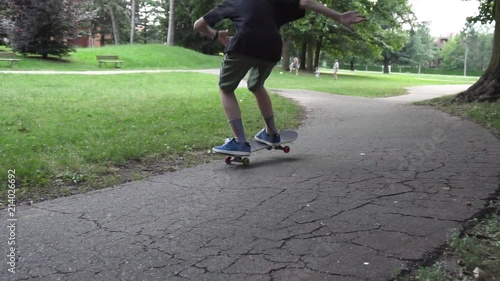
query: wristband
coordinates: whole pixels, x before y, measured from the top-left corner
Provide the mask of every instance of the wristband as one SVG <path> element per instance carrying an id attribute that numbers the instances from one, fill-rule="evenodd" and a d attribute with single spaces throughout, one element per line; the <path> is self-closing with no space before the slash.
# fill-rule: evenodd
<path id="1" fill-rule="evenodd" d="M 219 32 L 217 29 L 214 37 L 212 40 L 214 41 L 218 39 Z"/>

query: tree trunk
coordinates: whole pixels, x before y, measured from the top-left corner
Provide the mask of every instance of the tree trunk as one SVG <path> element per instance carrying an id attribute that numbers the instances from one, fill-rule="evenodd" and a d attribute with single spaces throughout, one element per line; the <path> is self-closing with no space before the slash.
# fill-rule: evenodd
<path id="1" fill-rule="evenodd" d="M 323 36 L 322 35 L 316 43 L 315 57 L 314 60 L 314 69 L 313 69 L 314 71 L 316 67 L 319 67 L 319 62 L 321 50 L 323 38 Z"/>
<path id="2" fill-rule="evenodd" d="M 384 74 L 388 74 L 390 73 L 389 69 L 390 59 L 385 57 L 384 56 L 383 62 L 384 66 L 383 64 L 383 72 Z"/>
<path id="3" fill-rule="evenodd" d="M 464 64 L 464 70 L 463 68 L 464 72 L 463 71 L 465 77 L 466 75 L 467 77 L 467 66 L 468 52 L 469 50 L 467 42 L 465 42 L 465 47 Z"/>
<path id="4" fill-rule="evenodd" d="M 100 44 L 101 47 L 105 46 L 105 33 L 101 30 L 97 32 L 100 34 L 100 40 L 99 38 Z"/>
<path id="5" fill-rule="evenodd" d="M 500 97 L 500 0 L 495 0 L 495 26 L 493 48 L 492 57 L 489 66 L 479 80 L 468 89 L 455 97 L 451 102 L 483 102 L 487 101 L 492 102 L 499 101 Z"/>
<path id="6" fill-rule="evenodd" d="M 305 70 L 306 67 L 305 66 L 306 58 L 308 43 L 306 39 L 305 37 L 302 46 L 300 58 L 300 68 L 301 70 Z"/>
<path id="7" fill-rule="evenodd" d="M 314 72 L 313 62 L 314 50 L 314 44 L 311 40 L 308 45 L 307 51 L 307 55 L 306 68 L 309 72 Z"/>
<path id="8" fill-rule="evenodd" d="M 289 71 L 290 59 L 289 53 L 290 47 L 290 37 L 287 35 L 286 35 L 283 40 L 282 55 L 282 59 L 281 66 L 282 70 Z"/>
<path id="9" fill-rule="evenodd" d="M 117 27 L 115 16 L 113 9 L 113 8 L 108 6 L 108 10 L 109 9 L 112 22 L 112 26 L 114 38 L 114 44 L 117 45 L 119 44 L 119 36 L 118 32 Z"/>
<path id="10" fill-rule="evenodd" d="M 135 7 L 136 9 L 135 4 L 135 0 L 132 0 L 131 3 L 131 23 L 130 40 L 130 44 L 133 44 L 134 42 L 135 24 Z"/>
<path id="11" fill-rule="evenodd" d="M 167 45 L 169 46 L 173 46 L 174 44 L 174 40 L 175 20 L 175 16 L 174 12 L 175 8 L 175 0 L 169 0 L 169 21 L 167 39 Z"/>

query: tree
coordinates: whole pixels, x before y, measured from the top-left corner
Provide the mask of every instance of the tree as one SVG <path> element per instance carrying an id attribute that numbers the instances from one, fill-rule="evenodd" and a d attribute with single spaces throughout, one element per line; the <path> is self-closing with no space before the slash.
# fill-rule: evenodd
<path id="1" fill-rule="evenodd" d="M 118 27 L 117 22 L 117 20 L 115 16 L 115 5 L 108 5 L 104 6 L 106 7 L 110 14 L 112 23 L 112 27 L 114 39 L 114 44 L 117 45 L 120 43 Z"/>
<path id="2" fill-rule="evenodd" d="M 161 21 L 161 25 L 163 26 L 163 30 L 168 30 L 171 28 L 175 31 L 173 36 L 176 45 L 195 50 L 203 53 L 212 55 L 220 53 L 223 49 L 218 43 L 201 36 L 195 32 L 193 32 L 193 25 L 195 21 L 215 7 L 221 0 L 206 0 L 202 1 L 196 0 L 184 0 L 175 2 L 175 20 L 173 26 L 169 27 L 169 15 L 168 13 L 170 4 L 167 0 L 162 9 L 166 12 L 165 17 Z M 234 32 L 233 26 L 230 21 L 223 21 L 217 24 L 216 29 L 230 29 L 230 32 Z M 165 34 L 165 39 L 167 39 L 167 34 Z"/>
<path id="3" fill-rule="evenodd" d="M 353 33 L 330 19 L 310 13 L 303 19 L 295 22 L 288 27 L 283 27 L 282 32 L 284 40 L 282 68 L 286 69 L 289 64 L 287 50 L 294 49 L 287 44 L 300 48 L 301 65 L 308 69 L 313 70 L 319 63 L 319 56 L 323 50 L 339 58 L 346 57 L 353 63 L 359 58 L 363 59 L 370 58 L 380 58 L 382 49 L 391 50 L 397 50 L 403 46 L 405 35 L 402 29 L 403 23 L 408 22 L 410 10 L 406 0 L 377 0 L 339 1 L 325 0 L 321 2 L 339 11 L 355 10 L 370 17 L 369 24 L 361 24 L 355 26 L 356 31 Z M 314 53 L 314 61 L 310 55 Z"/>
<path id="4" fill-rule="evenodd" d="M 322 53 L 318 46 L 339 59 L 348 59 L 351 64 L 351 70 L 355 69 L 355 62 L 359 61 L 374 60 L 382 59 L 387 74 L 389 64 L 395 59 L 394 54 L 403 47 L 406 38 L 406 34 L 403 29 L 403 24 L 411 22 L 411 10 L 406 0 L 359 0 L 357 1 L 324 1 L 325 4 L 334 8 L 339 11 L 356 10 L 369 16 L 369 24 L 361 24 L 355 26 L 356 31 L 352 32 L 330 20 L 327 20 L 327 24 L 324 31 L 321 28 L 321 21 L 317 21 L 320 25 L 315 27 L 319 36 L 316 41 L 322 44 L 316 44 L 316 54 Z"/>
<path id="5" fill-rule="evenodd" d="M 145 44 L 151 41 L 160 42 L 165 42 L 160 23 L 165 17 L 165 11 L 162 5 L 161 1 L 151 0 L 142 0 L 138 1 L 137 14 L 135 18 L 137 35 L 138 39 L 142 40 Z"/>
<path id="6" fill-rule="evenodd" d="M 372 21 L 378 24 L 378 28 L 374 30 L 372 36 L 380 45 L 382 49 L 382 54 L 383 72 L 387 74 L 389 71 L 389 65 L 399 60 L 399 52 L 407 40 L 407 35 L 403 28 L 403 24 L 412 24 L 413 20 L 411 14 L 411 9 L 406 0 L 378 0 L 374 6 L 372 11 L 373 17 Z"/>
<path id="7" fill-rule="evenodd" d="M 470 53 L 471 60 L 473 69 L 478 70 L 484 71 L 487 69 L 492 52 L 493 48 L 493 32 L 484 32 L 479 34 L 477 40 L 473 41 Z"/>
<path id="8" fill-rule="evenodd" d="M 290 63 L 289 47 L 291 42 L 301 46 L 299 58 L 300 58 L 300 69 L 309 71 L 313 73 L 317 64 L 318 58 L 324 36 L 324 34 L 328 32 L 327 25 L 330 20 L 323 16 L 312 13 L 307 13 L 303 19 L 293 23 L 282 27 L 282 36 L 284 43 L 282 53 L 283 59 L 282 68 L 287 71 Z M 294 54 L 295 57 L 298 54 Z"/>
<path id="9" fill-rule="evenodd" d="M 130 40 L 130 31 L 127 26 L 131 26 L 126 0 L 83 0 L 80 6 L 82 7 L 83 12 L 87 14 L 87 23 L 91 34 L 101 33 L 101 47 L 106 44 L 107 35 L 112 34 L 114 44 L 117 45 L 121 42 Z"/>
<path id="10" fill-rule="evenodd" d="M 136 2 L 135 0 L 131 0 L 131 22 L 130 39 L 130 44 L 133 44 L 134 42 L 134 36 L 136 20 L 135 21 L 136 11 Z"/>
<path id="11" fill-rule="evenodd" d="M 466 71 L 485 71 L 489 63 L 491 57 L 493 40 L 493 34 L 487 30 L 477 30 L 473 25 L 467 25 L 465 29 L 460 33 L 453 37 L 449 38 L 449 41 L 444 46 L 441 52 L 442 61 L 441 66 L 446 69 L 463 69 Z"/>
<path id="12" fill-rule="evenodd" d="M 429 25 L 426 21 L 422 23 L 417 23 L 410 31 L 409 41 L 405 45 L 401 53 L 401 57 L 399 60 L 400 63 L 411 65 L 417 65 L 420 73 L 421 73 L 421 68 L 422 66 L 430 63 L 434 58 L 436 52 L 432 36 L 430 34 L 430 30 Z"/>
<path id="13" fill-rule="evenodd" d="M 75 50 L 67 44 L 67 39 L 71 38 L 77 26 L 77 19 L 75 1 L 45 0 L 8 0 L 9 8 L 9 19 L 11 26 L 7 31 L 11 45 L 14 51 L 26 54 L 39 54 L 46 59 L 48 55 L 63 56 Z"/>
<path id="14" fill-rule="evenodd" d="M 491 23 L 494 19 L 495 23 L 495 27 L 493 43 L 493 49 L 491 59 L 488 67 L 478 81 L 465 91 L 457 95 L 451 102 L 472 102 L 476 101 L 481 102 L 487 101 L 492 102 L 497 102 L 500 98 L 500 0 L 481 0 L 479 16 L 468 19 L 471 22 Z"/>
<path id="15" fill-rule="evenodd" d="M 464 64 L 464 59 L 465 51 L 464 44 L 460 43 L 463 42 L 461 33 L 448 39 L 448 42 L 444 46 L 441 51 L 441 58 L 442 56 L 441 67 L 449 70 L 462 68 Z"/>
<path id="16" fill-rule="evenodd" d="M 4 39 L 5 38 L 7 37 L 7 34 L 5 26 L 5 20 L 7 12 L 7 2 L 5 1 L 0 1 L 0 46 L 5 44 Z"/>
<path id="17" fill-rule="evenodd" d="M 175 20 L 175 0 L 169 0 L 169 6 L 168 13 L 169 13 L 168 17 L 169 21 L 168 25 L 167 44 L 169 46 L 175 45 L 174 44 L 174 40 Z"/>

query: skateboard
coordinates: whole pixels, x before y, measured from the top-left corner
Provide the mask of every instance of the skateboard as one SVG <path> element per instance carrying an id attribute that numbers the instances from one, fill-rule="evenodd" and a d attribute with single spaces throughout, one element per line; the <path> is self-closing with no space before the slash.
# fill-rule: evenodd
<path id="1" fill-rule="evenodd" d="M 285 153 L 290 153 L 290 147 L 286 145 L 284 147 L 283 144 L 290 143 L 294 141 L 298 138 L 298 132 L 290 130 L 285 130 L 280 132 L 281 144 L 272 146 L 264 143 L 259 142 L 255 140 L 250 142 L 249 143 L 251 147 L 251 154 L 257 151 L 265 149 L 270 150 L 274 149 L 275 150 L 281 150 Z M 245 166 L 249 165 L 250 161 L 249 156 L 239 156 L 233 155 L 229 153 L 218 153 L 221 154 L 226 155 L 225 162 L 227 164 L 231 164 L 234 162 L 241 163 Z"/>

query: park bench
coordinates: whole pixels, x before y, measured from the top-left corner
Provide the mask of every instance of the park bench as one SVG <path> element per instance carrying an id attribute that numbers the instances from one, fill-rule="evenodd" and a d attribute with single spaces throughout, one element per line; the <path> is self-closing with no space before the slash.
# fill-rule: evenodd
<path id="1" fill-rule="evenodd" d="M 117 68 L 121 68 L 123 61 L 119 60 L 119 56 L 115 55 L 96 55 L 96 58 L 99 63 L 99 68 L 104 62 L 104 64 L 109 63 L 114 63 L 114 66 Z"/>
<path id="2" fill-rule="evenodd" d="M 16 59 L 16 54 L 12 52 L 0 52 L 0 61 L 6 61 L 9 63 L 9 67 L 12 67 L 13 63 L 18 62 L 22 59 Z"/>

